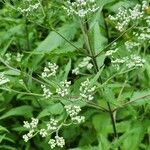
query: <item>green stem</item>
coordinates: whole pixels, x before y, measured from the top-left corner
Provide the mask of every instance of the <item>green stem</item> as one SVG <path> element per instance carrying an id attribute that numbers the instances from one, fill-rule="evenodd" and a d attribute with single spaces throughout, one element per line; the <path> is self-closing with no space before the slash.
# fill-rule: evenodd
<path id="1" fill-rule="evenodd" d="M 92 47 L 90 41 L 89 34 L 88 36 L 88 31 L 86 26 L 84 26 L 84 24 L 81 20 L 81 29 L 84 37 L 87 50 L 89 54 L 92 59 L 93 63 L 95 67 L 95 72 L 98 72 L 99 68 L 98 70 L 98 66 L 96 60 L 94 56 L 94 51 L 93 53 Z"/>
<path id="2" fill-rule="evenodd" d="M 30 48 L 30 47 L 29 34 L 27 22 L 27 18 L 25 18 L 25 30 L 26 36 L 25 34 L 26 38 L 27 49 L 29 52 Z"/>
<path id="3" fill-rule="evenodd" d="M 87 50 L 91 57 L 93 61 L 93 63 L 95 67 L 96 73 L 99 71 L 98 65 L 96 59 L 96 57 L 94 57 L 94 53 L 92 49 L 92 47 L 90 41 L 90 40 L 87 29 L 86 28 L 83 23 L 82 21 L 81 26 L 81 28 L 83 35 L 84 36 Z M 114 112 L 112 110 L 109 102 L 107 102 L 108 107 L 108 111 L 110 115 L 112 123 L 113 128 L 114 136 L 115 139 L 119 137 L 118 136 L 116 126 L 114 115 Z M 102 85 L 102 81 L 100 78 L 99 80 Z M 117 148 L 120 150 L 120 147 Z"/>

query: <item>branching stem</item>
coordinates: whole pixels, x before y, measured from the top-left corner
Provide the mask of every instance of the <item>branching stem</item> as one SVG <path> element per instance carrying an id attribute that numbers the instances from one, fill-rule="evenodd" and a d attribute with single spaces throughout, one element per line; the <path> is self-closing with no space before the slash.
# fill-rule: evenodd
<path id="1" fill-rule="evenodd" d="M 93 63 L 95 67 L 96 73 L 99 71 L 98 65 L 96 59 L 95 55 L 94 57 L 94 51 L 93 53 L 92 47 L 90 41 L 90 40 L 86 26 L 85 27 L 82 21 L 81 24 L 81 28 L 83 35 L 85 39 L 85 42 L 87 50 L 93 61 Z M 115 139 L 119 137 L 118 136 L 115 122 L 114 113 L 112 110 L 109 102 L 107 102 L 108 108 L 107 112 L 108 111 L 109 112 L 111 119 L 113 128 L 114 136 Z M 99 81 L 102 85 L 102 80 L 100 79 L 99 80 Z M 119 146 L 118 149 L 120 150 Z"/>

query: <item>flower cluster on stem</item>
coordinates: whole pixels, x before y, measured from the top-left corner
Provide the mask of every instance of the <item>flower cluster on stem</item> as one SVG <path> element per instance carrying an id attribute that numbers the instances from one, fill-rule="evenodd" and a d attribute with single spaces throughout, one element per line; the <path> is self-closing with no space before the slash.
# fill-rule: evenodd
<path id="1" fill-rule="evenodd" d="M 85 117 L 84 116 L 80 116 L 77 114 L 79 114 L 81 110 L 80 106 L 74 105 L 66 105 L 65 108 L 67 113 L 70 117 L 74 124 L 75 123 L 80 124 L 80 123 L 85 121 Z"/>
<path id="2" fill-rule="evenodd" d="M 66 81 L 61 81 L 59 86 L 56 90 L 56 93 L 62 97 L 63 97 L 69 94 L 69 88 L 71 84 L 71 81 L 70 81 L 64 80 Z"/>
<path id="3" fill-rule="evenodd" d="M 27 141 L 33 137 L 37 127 L 39 120 L 34 118 L 30 118 L 33 120 L 29 123 L 28 121 L 24 121 L 24 123 L 23 127 L 26 127 L 24 128 L 29 129 L 29 132 L 28 133 L 23 135 L 23 138 L 25 142 L 29 142 Z"/>
<path id="4" fill-rule="evenodd" d="M 48 89 L 45 85 L 41 85 L 43 92 L 43 97 L 45 97 L 47 99 L 51 97 L 53 93 L 51 92 L 49 88 Z"/>
<path id="5" fill-rule="evenodd" d="M 91 61 L 91 58 L 90 57 L 87 57 L 83 58 L 83 59 L 76 68 L 72 70 L 72 73 L 76 75 L 78 75 L 79 74 L 81 69 L 84 68 L 88 69 L 89 70 L 93 68 L 93 64 L 89 61 Z"/>
<path id="6" fill-rule="evenodd" d="M 79 91 L 80 89 L 80 93 L 81 99 L 89 101 L 93 100 L 94 98 L 93 94 L 94 94 L 96 87 L 97 86 L 92 86 L 91 88 L 90 84 L 90 80 L 88 78 L 87 80 L 81 83 L 80 87 Z"/>
<path id="7" fill-rule="evenodd" d="M 42 76 L 43 78 L 47 78 L 53 76 L 55 76 L 57 72 L 58 68 L 58 67 L 59 66 L 54 63 L 48 62 L 47 66 L 45 68 L 44 66 L 44 71 L 42 72 Z"/>
<path id="8" fill-rule="evenodd" d="M 63 7 L 66 11 L 69 16 L 74 15 L 78 16 L 79 17 L 84 18 L 84 17 L 97 11 L 99 8 L 96 3 L 95 0 L 76 0 L 73 2 L 71 2 L 68 0 L 66 6 Z"/>
<path id="9" fill-rule="evenodd" d="M 22 5 L 19 7 L 18 6 L 18 11 L 20 11 L 23 15 L 28 16 L 38 9 L 40 6 L 40 5 L 39 1 L 35 0 L 28 0 L 24 1 Z"/>
<path id="10" fill-rule="evenodd" d="M 142 5 L 138 4 L 131 9 L 131 8 L 128 9 L 123 7 L 119 8 L 119 10 L 117 14 L 115 16 L 109 15 L 109 19 L 115 22 L 116 24 L 116 29 L 120 30 L 118 31 L 123 31 L 127 29 L 128 26 L 132 23 L 138 22 L 139 20 L 143 19 L 146 13 L 146 9 L 148 8 L 148 3 L 145 1 L 143 1 Z"/>
<path id="11" fill-rule="evenodd" d="M 10 81 L 7 77 L 5 77 L 4 73 L 0 73 L 0 85 L 2 85 Z"/>

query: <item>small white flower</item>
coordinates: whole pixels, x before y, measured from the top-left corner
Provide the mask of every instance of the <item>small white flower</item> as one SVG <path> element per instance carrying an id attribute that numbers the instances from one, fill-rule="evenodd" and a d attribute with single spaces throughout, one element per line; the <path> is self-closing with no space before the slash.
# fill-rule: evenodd
<path id="1" fill-rule="evenodd" d="M 50 89 L 48 89 L 45 85 L 41 85 L 41 86 L 43 90 L 43 96 L 47 99 L 51 97 L 52 95 L 52 91 L 51 93 Z"/>
<path id="2" fill-rule="evenodd" d="M 10 62 L 12 58 L 12 54 L 10 53 L 6 53 L 5 56 L 7 61 Z"/>
<path id="3" fill-rule="evenodd" d="M 86 81 L 82 82 L 79 91 L 80 89 L 80 93 L 81 99 L 82 97 L 85 101 L 86 100 L 90 101 L 94 99 L 93 94 L 95 91 L 96 87 L 95 86 L 91 87 L 90 86 L 90 82 L 88 78 Z"/>
<path id="4" fill-rule="evenodd" d="M 43 70 L 42 76 L 43 78 L 47 78 L 53 76 L 55 76 L 57 72 L 58 68 L 58 67 L 59 66 L 54 63 L 48 62 L 48 64 L 45 68 L 44 66 L 44 72 Z"/>
<path id="5" fill-rule="evenodd" d="M 69 88 L 71 84 L 71 81 L 69 81 L 65 80 L 65 81 L 60 82 L 60 86 L 56 89 L 56 93 L 60 95 L 62 97 L 63 97 L 69 94 Z"/>
<path id="6" fill-rule="evenodd" d="M 9 79 L 4 76 L 4 73 L 0 73 L 0 85 L 2 85 L 10 81 Z"/>
<path id="7" fill-rule="evenodd" d="M 72 117 L 71 119 L 73 122 L 77 122 L 77 124 L 79 124 L 85 121 L 85 117 L 83 116 L 74 116 L 76 117 Z"/>
<path id="8" fill-rule="evenodd" d="M 18 7 L 18 11 L 20 11 L 23 15 L 27 16 L 32 14 L 30 13 L 32 13 L 37 10 L 40 6 L 40 5 L 39 1 L 38 3 L 36 3 L 33 1 L 27 1 L 29 0 L 25 1 L 23 5 L 20 6 L 22 7 Z"/>
<path id="9" fill-rule="evenodd" d="M 80 123 L 85 121 L 85 117 L 83 116 L 78 116 L 78 114 L 79 114 L 81 110 L 80 106 L 74 105 L 66 105 L 65 108 L 67 113 L 70 117 L 73 122 L 73 123 L 80 124 Z"/>
<path id="10" fill-rule="evenodd" d="M 130 51 L 131 49 L 136 48 L 141 44 L 139 43 L 130 41 L 126 41 L 125 43 L 126 49 Z"/>
<path id="11" fill-rule="evenodd" d="M 76 0 L 73 2 L 71 2 L 68 0 L 66 6 L 63 7 L 65 11 L 66 11 L 68 15 L 75 15 L 80 17 L 83 18 L 88 15 L 92 14 L 98 10 L 99 8 L 96 4 L 95 0 Z"/>
<path id="12" fill-rule="evenodd" d="M 69 116 L 72 117 L 77 116 L 81 110 L 80 106 L 72 105 L 66 105 L 65 108 Z"/>
<path id="13" fill-rule="evenodd" d="M 131 9 L 130 7 L 129 9 L 125 8 L 119 8 L 119 9 L 118 13 L 114 16 L 109 15 L 109 19 L 115 22 L 116 24 L 116 29 L 120 30 L 118 31 L 122 31 L 126 30 L 130 23 L 135 22 L 133 21 L 137 21 L 143 18 L 144 14 L 145 5 L 143 5 L 143 6 L 138 4 L 136 5 Z"/>
<path id="14" fill-rule="evenodd" d="M 105 54 L 105 56 L 110 56 L 117 52 L 118 51 L 117 47 L 115 50 L 108 50 Z"/>
<path id="15" fill-rule="evenodd" d="M 49 122 L 47 124 L 47 129 L 50 130 L 56 130 L 57 129 L 58 121 L 58 120 L 51 118 Z"/>
<path id="16" fill-rule="evenodd" d="M 89 63 L 87 66 L 87 70 L 88 68 L 89 70 L 92 69 L 93 65 L 94 64 Z"/>
<path id="17" fill-rule="evenodd" d="M 23 138 L 25 142 L 28 142 L 29 138 L 26 134 L 21 137 Z"/>
<path id="18" fill-rule="evenodd" d="M 79 73 L 81 68 L 87 68 L 89 70 L 93 68 L 93 64 L 91 62 L 90 64 L 91 58 L 90 57 L 87 57 L 83 58 L 83 60 L 79 63 L 78 67 L 77 67 L 71 71 L 73 72 L 71 73 L 78 75 Z"/>
<path id="19" fill-rule="evenodd" d="M 57 134 L 55 137 L 55 139 L 50 139 L 48 143 L 49 144 L 50 144 L 51 149 L 55 148 L 57 146 L 62 148 L 65 144 L 65 141 L 63 137 L 59 137 Z"/>
<path id="20" fill-rule="evenodd" d="M 27 133 L 28 138 L 31 139 L 33 136 L 34 130 L 30 130 L 29 133 Z"/>
<path id="21" fill-rule="evenodd" d="M 21 62 L 23 55 L 24 54 L 17 53 L 16 60 L 17 62 Z"/>
<path id="22" fill-rule="evenodd" d="M 31 118 L 32 120 L 30 124 L 31 128 L 36 128 L 38 124 L 39 120 L 35 118 Z"/>
<path id="23" fill-rule="evenodd" d="M 80 73 L 79 68 L 78 66 L 77 68 L 76 68 L 72 70 L 72 74 L 78 75 Z"/>
<path id="24" fill-rule="evenodd" d="M 43 137 L 46 137 L 48 134 L 46 129 L 41 129 L 39 134 Z"/>
<path id="25" fill-rule="evenodd" d="M 26 134 L 21 137 L 23 138 L 25 142 L 28 142 L 30 138 L 31 139 L 33 136 L 34 130 L 31 130 Z"/>
<path id="26" fill-rule="evenodd" d="M 65 141 L 63 137 L 55 136 L 55 140 L 57 145 L 58 146 L 62 148 L 65 144 Z"/>
<path id="27" fill-rule="evenodd" d="M 27 121 L 22 122 L 25 124 L 22 126 L 28 129 L 32 128 L 31 127 L 29 122 Z"/>
<path id="28" fill-rule="evenodd" d="M 134 54 L 135 55 L 132 55 L 128 57 L 123 57 L 119 59 L 119 58 L 116 59 L 111 61 L 112 63 L 113 65 L 114 63 L 114 67 L 115 65 L 118 69 L 117 70 L 119 69 L 119 65 L 124 64 L 125 64 L 125 66 L 129 68 L 129 69 L 135 67 L 143 67 L 143 66 L 145 62 L 146 61 L 139 56 Z"/>
<path id="29" fill-rule="evenodd" d="M 56 144 L 55 139 L 50 139 L 48 143 L 49 144 L 50 144 L 51 149 L 55 148 L 56 146 Z"/>

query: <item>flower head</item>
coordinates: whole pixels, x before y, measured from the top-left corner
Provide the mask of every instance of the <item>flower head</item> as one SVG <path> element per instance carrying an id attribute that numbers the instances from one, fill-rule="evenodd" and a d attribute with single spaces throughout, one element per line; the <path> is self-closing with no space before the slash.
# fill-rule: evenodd
<path id="1" fill-rule="evenodd" d="M 99 8 L 96 4 L 95 0 L 76 0 L 73 2 L 71 2 L 68 0 L 66 6 L 63 7 L 66 11 L 68 15 L 75 15 L 80 17 L 83 18 L 88 15 L 93 13 L 97 11 Z"/>

